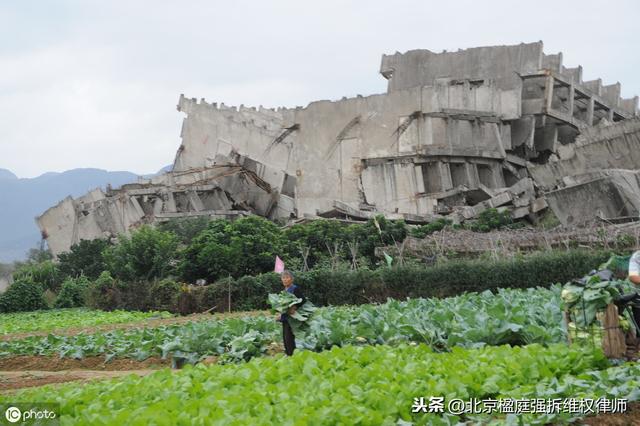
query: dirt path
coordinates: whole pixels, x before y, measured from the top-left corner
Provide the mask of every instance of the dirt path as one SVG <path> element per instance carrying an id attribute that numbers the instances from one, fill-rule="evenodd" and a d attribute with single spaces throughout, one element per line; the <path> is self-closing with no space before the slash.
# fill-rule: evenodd
<path id="1" fill-rule="evenodd" d="M 636 426 L 640 425 L 640 402 L 633 402 L 628 404 L 627 411 L 623 413 L 609 414 L 602 414 L 597 416 L 589 417 L 580 420 L 579 424 L 594 426 Z"/>
<path id="2" fill-rule="evenodd" d="M 152 357 L 143 361 L 139 361 L 128 358 L 117 358 L 107 362 L 103 356 L 88 357 L 81 359 L 65 358 L 61 358 L 57 356 L 13 356 L 9 357 L 0 358 L 0 375 L 6 372 L 29 371 L 54 371 L 77 370 L 114 371 L 128 371 L 144 369 L 154 369 L 171 366 L 171 361 L 167 359 L 164 360 L 156 357 Z"/>
<path id="3" fill-rule="evenodd" d="M 139 376 L 144 376 L 158 370 L 154 369 L 148 369 L 144 370 L 106 371 L 84 370 L 71 370 L 54 372 L 50 371 L 32 371 L 0 372 L 0 393 L 10 393 L 19 389 L 41 386 L 49 384 L 64 383 L 74 381 L 80 381 L 84 382 L 92 380 L 105 379 L 126 376 L 132 374 Z"/>
<path id="4" fill-rule="evenodd" d="M 0 341 L 16 340 L 32 336 L 45 336 L 49 334 L 61 335 L 90 334 L 101 331 L 106 331 L 136 328 L 152 328 L 165 325 L 178 324 L 184 324 L 190 322 L 195 322 L 211 320 L 223 320 L 221 319 L 250 316 L 268 315 L 268 311 L 242 311 L 238 312 L 205 314 L 194 314 L 181 317 L 150 319 L 127 323 L 109 324 L 87 327 L 80 327 L 64 328 L 46 331 L 38 331 L 9 334 L 0 336 Z"/>

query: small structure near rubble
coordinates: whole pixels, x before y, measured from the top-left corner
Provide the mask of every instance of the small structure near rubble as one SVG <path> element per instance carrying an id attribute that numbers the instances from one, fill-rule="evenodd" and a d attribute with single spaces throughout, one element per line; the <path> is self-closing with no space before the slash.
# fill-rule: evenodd
<path id="1" fill-rule="evenodd" d="M 638 215 L 640 148 L 638 114 L 638 98 L 620 99 L 620 83 L 603 86 L 601 80 L 582 81 L 582 67 L 565 68 L 560 54 L 544 55 L 542 42 L 509 46 L 484 47 L 443 53 L 419 50 L 382 56 L 380 74 L 389 81 L 387 93 L 332 101 L 316 101 L 303 108 L 231 107 L 180 96 L 177 109 L 186 114 L 173 171 L 149 181 L 103 192 L 98 189 L 76 200 L 68 198 L 38 217 L 38 223 L 54 254 L 65 251 L 80 240 L 117 235 L 139 225 L 184 216 L 232 217 L 251 213 L 281 221 L 304 217 L 349 217 L 363 220 L 375 214 L 404 219 L 410 223 L 424 223 L 446 215 L 456 223 L 473 218 L 488 207 L 508 208 L 514 218 L 531 216 L 550 206 L 563 223 L 577 223 L 599 213 L 605 216 Z M 585 200 L 600 208 L 585 213 Z"/>

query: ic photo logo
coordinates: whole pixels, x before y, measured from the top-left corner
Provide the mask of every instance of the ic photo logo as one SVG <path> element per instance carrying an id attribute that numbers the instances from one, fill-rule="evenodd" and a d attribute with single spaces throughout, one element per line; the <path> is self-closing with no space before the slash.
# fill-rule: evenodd
<path id="1" fill-rule="evenodd" d="M 0 412 L 4 411 L 4 416 L 9 424 L 21 424 L 30 425 L 34 424 L 52 426 L 59 426 L 58 414 L 60 410 L 59 404 L 49 403 L 26 403 L 24 404 L 1 405 Z M 3 421 L 0 417 L 0 424 L 8 424 Z"/>
<path id="2" fill-rule="evenodd" d="M 8 407 L 5 412 L 5 416 L 8 422 L 13 423 L 15 423 L 21 420 L 22 414 L 20 409 L 16 407 Z"/>

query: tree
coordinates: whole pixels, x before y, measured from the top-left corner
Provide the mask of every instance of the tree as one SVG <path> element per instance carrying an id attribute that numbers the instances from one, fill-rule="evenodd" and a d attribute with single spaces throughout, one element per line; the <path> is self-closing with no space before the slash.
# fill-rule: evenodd
<path id="1" fill-rule="evenodd" d="M 363 225 L 350 225 L 346 231 L 347 238 L 351 241 L 357 241 L 359 245 L 360 253 L 364 256 L 368 258 L 371 263 L 375 263 L 375 248 L 381 246 L 401 244 L 407 236 L 407 228 L 404 220 L 387 220 L 383 215 L 379 215 L 374 218 L 370 219 Z"/>
<path id="2" fill-rule="evenodd" d="M 200 233 L 194 238 L 189 246 L 183 251 L 181 263 L 179 267 L 179 274 L 186 282 L 194 282 L 198 279 L 206 279 L 211 282 L 221 276 L 232 273 L 234 260 L 229 248 L 231 229 L 231 222 L 225 219 L 218 219 L 210 222 L 205 230 Z"/>
<path id="3" fill-rule="evenodd" d="M 275 256 L 283 254 L 285 245 L 281 230 L 276 224 L 258 216 L 249 216 L 232 222 L 222 219 L 211 221 L 205 230 L 200 233 L 184 251 L 180 268 L 181 277 L 187 281 L 192 282 L 197 279 L 204 278 L 211 282 L 227 275 L 238 277 L 244 275 L 252 275 L 267 272 L 273 269 Z"/>
<path id="4" fill-rule="evenodd" d="M 29 249 L 27 253 L 27 262 L 32 263 L 40 263 L 48 260 L 52 260 L 53 257 L 49 249 L 45 249 L 42 243 L 41 247 Z"/>
<path id="5" fill-rule="evenodd" d="M 238 220 L 232 223 L 230 245 L 231 255 L 236 257 L 237 261 L 235 271 L 235 276 L 252 275 L 272 271 L 276 255 L 282 254 L 284 250 L 284 241 L 280 227 L 268 220 L 258 216 L 249 216 Z"/>
<path id="6" fill-rule="evenodd" d="M 208 224 L 212 221 L 209 217 L 203 216 L 201 217 L 197 217 L 175 218 L 159 224 L 157 228 L 160 230 L 174 233 L 178 238 L 182 244 L 190 244 L 194 238 L 207 228 Z"/>
<path id="7" fill-rule="evenodd" d="M 288 256 L 293 258 L 302 256 L 301 251 L 308 250 L 307 259 L 308 266 L 312 268 L 322 261 L 325 260 L 333 264 L 337 259 L 349 259 L 347 247 L 348 240 L 345 231 L 348 228 L 338 220 L 319 219 L 306 224 L 296 224 L 284 230 L 284 237 L 287 244 L 287 250 Z"/>
<path id="8" fill-rule="evenodd" d="M 59 263 L 58 267 L 61 273 L 65 276 L 75 278 L 80 276 L 84 276 L 94 281 L 106 268 L 103 253 L 111 245 L 108 240 L 102 239 L 95 239 L 93 240 L 82 240 L 78 243 L 73 245 L 69 252 L 61 253 L 58 257 Z"/>
<path id="9" fill-rule="evenodd" d="M 161 231 L 146 225 L 133 232 L 130 237 L 121 235 L 117 244 L 104 250 L 104 259 L 108 269 L 114 277 L 126 281 L 148 280 L 167 277 L 174 269 L 173 264 L 177 257 L 178 238 L 172 233 Z"/>

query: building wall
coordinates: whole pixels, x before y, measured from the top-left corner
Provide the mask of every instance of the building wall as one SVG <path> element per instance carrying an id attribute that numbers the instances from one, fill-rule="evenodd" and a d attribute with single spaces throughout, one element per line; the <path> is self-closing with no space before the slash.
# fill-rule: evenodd
<path id="1" fill-rule="evenodd" d="M 204 167 L 215 161 L 215 155 L 232 150 L 296 177 L 295 198 L 298 215 L 315 214 L 332 208 L 335 199 L 356 208 L 363 203 L 375 204 L 376 208 L 387 212 L 406 211 L 423 215 L 433 210 L 433 202 L 416 196 L 421 190 L 423 179 L 421 167 L 409 166 L 394 166 L 393 170 L 373 169 L 363 174 L 363 161 L 367 159 L 398 157 L 462 156 L 504 159 L 511 144 L 509 127 L 497 117 L 515 117 L 518 112 L 518 99 L 501 91 L 490 81 L 474 84 L 456 81 L 442 81 L 433 86 L 420 87 L 383 94 L 332 101 L 315 101 L 305 108 L 272 110 L 260 120 L 250 118 L 246 108 L 223 108 L 181 97 L 178 108 L 187 114 L 182 134 L 182 144 L 176 156 L 175 171 Z M 384 175 L 401 184 L 371 184 L 384 181 Z M 296 130 L 288 133 L 286 129 L 296 125 Z M 248 110 L 254 115 L 260 111 Z"/>
<path id="2" fill-rule="evenodd" d="M 520 80 L 515 72 L 523 73 L 539 71 L 542 67 L 544 55 L 542 42 L 505 46 L 480 47 L 450 52 L 435 53 L 424 49 L 389 55 L 383 55 L 380 72 L 388 78 L 388 91 L 391 92 L 417 86 L 431 85 L 439 78 L 455 76 L 460 79 L 492 78 L 497 80 L 502 88 L 508 88 L 521 87 Z"/>

